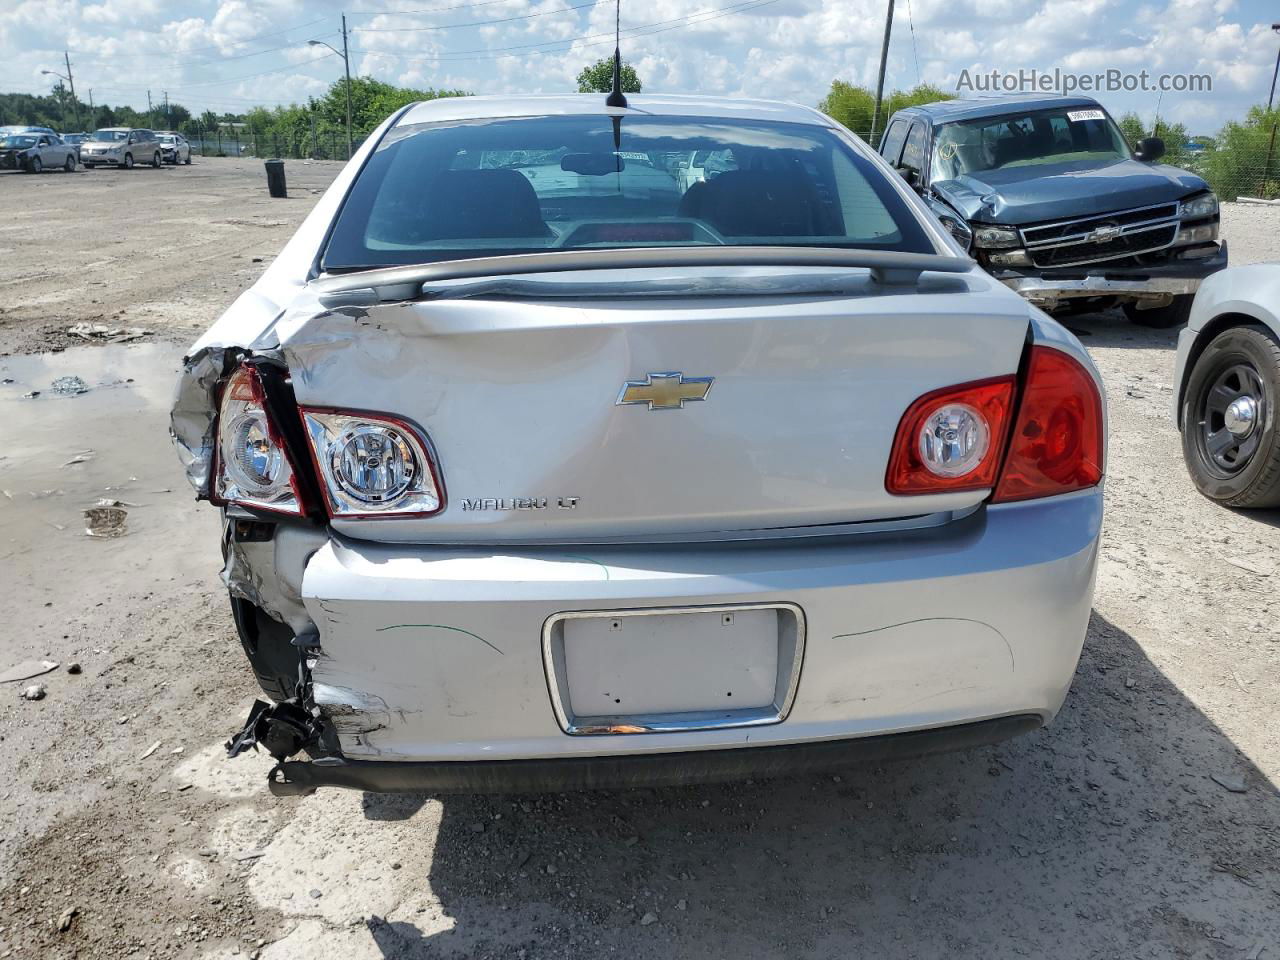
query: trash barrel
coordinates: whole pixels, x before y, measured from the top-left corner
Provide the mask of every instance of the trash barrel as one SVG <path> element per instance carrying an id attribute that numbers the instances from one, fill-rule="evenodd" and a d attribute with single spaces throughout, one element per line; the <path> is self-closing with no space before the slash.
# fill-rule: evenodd
<path id="1" fill-rule="evenodd" d="M 266 170 L 269 194 L 272 198 L 287 198 L 286 182 L 283 159 L 269 159 L 264 162 Z"/>

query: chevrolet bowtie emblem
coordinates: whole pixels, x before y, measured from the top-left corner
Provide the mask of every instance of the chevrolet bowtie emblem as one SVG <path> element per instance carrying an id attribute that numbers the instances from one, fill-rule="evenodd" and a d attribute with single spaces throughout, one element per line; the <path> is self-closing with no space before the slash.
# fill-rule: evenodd
<path id="1" fill-rule="evenodd" d="M 682 409 L 686 401 L 705 401 L 714 381 L 712 377 L 685 378 L 681 372 L 648 373 L 644 380 L 626 381 L 616 401 L 617 405 L 634 404 L 647 404 L 649 410 L 663 410 Z"/>

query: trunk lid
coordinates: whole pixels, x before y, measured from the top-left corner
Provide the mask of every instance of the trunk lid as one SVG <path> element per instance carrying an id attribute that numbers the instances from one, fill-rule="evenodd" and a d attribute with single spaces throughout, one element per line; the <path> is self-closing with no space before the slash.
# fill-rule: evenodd
<path id="1" fill-rule="evenodd" d="M 1015 372 L 1028 334 L 1027 306 L 983 273 L 922 277 L 918 284 L 896 289 L 856 283 L 840 294 L 776 297 L 713 296 L 543 299 L 462 298 L 295 313 L 277 328 L 300 405 L 395 414 L 424 428 L 436 451 L 448 505 L 434 517 L 334 521 L 337 532 L 366 540 L 470 543 L 565 542 L 723 533 L 892 519 L 967 508 L 985 499 L 984 491 L 898 498 L 885 492 L 885 472 L 897 423 L 912 400 L 936 388 Z"/>

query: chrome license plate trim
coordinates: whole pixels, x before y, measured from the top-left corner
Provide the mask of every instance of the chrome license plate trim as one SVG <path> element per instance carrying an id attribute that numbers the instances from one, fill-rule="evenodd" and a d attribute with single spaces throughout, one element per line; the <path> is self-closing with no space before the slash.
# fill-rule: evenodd
<path id="1" fill-rule="evenodd" d="M 567 611 L 550 615 L 542 626 L 542 650 L 545 679 L 556 720 L 564 733 L 572 736 L 686 732 L 770 725 L 784 721 L 793 706 L 802 670 L 805 648 L 806 624 L 804 612 L 797 604 L 785 602 L 760 603 Z M 779 617 L 779 676 L 774 703 L 761 708 L 618 716 L 577 716 L 572 712 L 567 695 L 562 626 L 566 620 L 589 618 L 619 618 L 661 615 L 730 613 L 770 609 L 786 615 Z M 788 621 L 789 629 L 783 630 L 783 621 Z"/>

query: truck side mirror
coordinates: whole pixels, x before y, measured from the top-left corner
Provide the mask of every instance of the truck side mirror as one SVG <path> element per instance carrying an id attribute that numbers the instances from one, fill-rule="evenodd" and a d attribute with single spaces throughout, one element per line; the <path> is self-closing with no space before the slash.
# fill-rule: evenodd
<path id="1" fill-rule="evenodd" d="M 1146 162 L 1154 162 L 1165 154 L 1166 148 L 1164 141 L 1158 137 L 1147 137 L 1137 143 L 1134 155 L 1136 159 Z"/>

